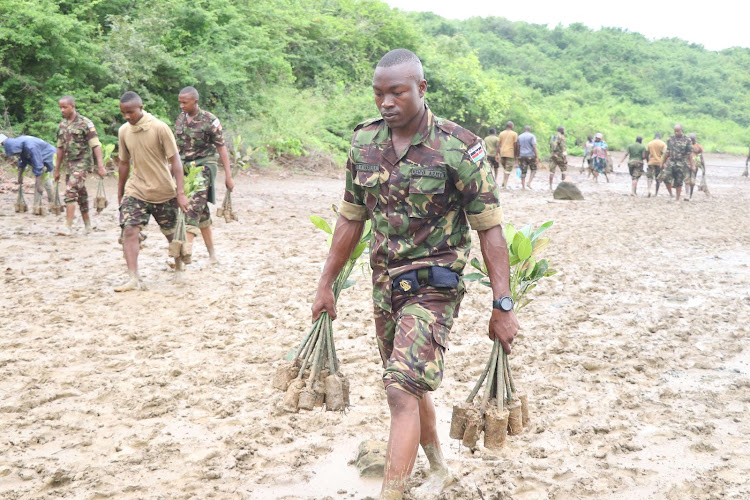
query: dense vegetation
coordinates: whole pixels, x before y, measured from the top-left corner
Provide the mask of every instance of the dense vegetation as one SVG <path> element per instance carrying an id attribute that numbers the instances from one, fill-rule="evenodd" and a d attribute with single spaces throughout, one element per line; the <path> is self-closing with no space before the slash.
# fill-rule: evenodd
<path id="1" fill-rule="evenodd" d="M 113 142 L 122 120 L 116 99 L 126 90 L 135 90 L 143 96 L 148 110 L 171 124 L 178 111 L 176 95 L 181 87 L 193 84 L 201 93 L 203 106 L 219 115 L 230 133 L 241 134 L 261 164 L 279 153 L 300 154 L 312 149 L 328 151 L 343 159 L 355 123 L 377 115 L 369 87 L 372 69 L 382 53 L 397 46 L 412 49 L 423 58 L 429 87 L 427 100 L 438 114 L 458 122 L 480 134 L 511 119 L 519 125 L 530 124 L 543 143 L 559 123 L 568 127 L 569 142 L 601 130 L 612 146 L 622 148 L 640 133 L 648 140 L 656 130 L 666 133 L 679 121 L 711 151 L 743 152 L 750 141 L 750 50 L 736 48 L 715 53 L 676 39 L 650 42 L 641 35 L 615 29 L 591 30 L 581 25 L 552 28 L 496 18 L 477 18 L 455 22 L 430 14 L 406 14 L 376 0 L 3 0 L 0 4 L 0 108 L 5 110 L 3 129 L 37 135 L 51 141 L 59 119 L 58 96 L 69 93 L 77 97 L 79 109 L 95 122 L 106 141 Z"/>

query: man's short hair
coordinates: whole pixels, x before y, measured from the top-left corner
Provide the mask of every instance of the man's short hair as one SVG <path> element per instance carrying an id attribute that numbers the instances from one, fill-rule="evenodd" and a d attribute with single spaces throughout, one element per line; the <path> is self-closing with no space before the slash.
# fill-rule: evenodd
<path id="1" fill-rule="evenodd" d="M 65 101 L 69 103 L 73 106 L 75 107 L 75 99 L 73 96 L 69 95 L 64 95 L 58 100 L 61 101 Z"/>
<path id="2" fill-rule="evenodd" d="M 530 132 L 531 131 L 531 127 L 530 125 L 526 125 L 524 128 L 525 133 L 526 132 Z"/>
<path id="3" fill-rule="evenodd" d="M 142 107 L 142 100 L 140 96 L 135 92 L 131 91 L 126 91 L 120 98 L 120 104 L 127 104 L 136 103 Z"/>
<path id="4" fill-rule="evenodd" d="M 385 54 L 380 60 L 377 65 L 377 67 L 390 67 L 408 63 L 413 65 L 417 69 L 415 76 L 418 82 L 424 79 L 424 75 L 422 63 L 418 56 L 408 49 L 394 49 Z"/>
<path id="5" fill-rule="evenodd" d="M 187 86 L 182 89 L 179 93 L 179 95 L 187 95 L 195 99 L 199 99 L 199 95 L 198 90 L 191 86 Z"/>
<path id="6" fill-rule="evenodd" d="M 642 136 L 637 136 L 636 141 L 638 143 L 642 143 Z"/>
<path id="7" fill-rule="evenodd" d="M 656 134 L 655 132 L 654 138 L 657 139 L 661 139 L 662 135 L 661 133 L 657 132 Z"/>
<path id="8" fill-rule="evenodd" d="M 514 127 L 514 123 L 512 121 L 508 121 L 506 124 L 506 128 L 510 128 Z"/>
<path id="9" fill-rule="evenodd" d="M 490 134 L 494 134 L 496 133 L 496 129 L 494 128 L 490 128 L 489 131 Z"/>
<path id="10" fill-rule="evenodd" d="M 564 126 L 558 126 L 557 129 L 558 132 L 564 132 Z"/>

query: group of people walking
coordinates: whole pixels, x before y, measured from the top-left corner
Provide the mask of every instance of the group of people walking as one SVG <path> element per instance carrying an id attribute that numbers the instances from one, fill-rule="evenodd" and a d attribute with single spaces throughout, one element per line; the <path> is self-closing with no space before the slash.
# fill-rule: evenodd
<path id="1" fill-rule="evenodd" d="M 626 153 L 618 167 L 628 158 L 628 166 L 632 181 L 631 195 L 636 196 L 639 178 L 645 174 L 648 180 L 648 196 L 652 197 L 652 185 L 656 185 L 653 194 L 658 194 L 659 184 L 664 183 L 670 196 L 680 199 L 684 185 L 687 192 L 686 201 L 692 198 L 698 175 L 698 170 L 702 170 L 702 180 L 699 189 L 708 194 L 708 189 L 705 183 L 705 163 L 703 157 L 703 147 L 697 142 L 695 132 L 685 136 L 681 125 L 676 125 L 672 136 L 665 142 L 661 140 L 662 134 L 656 133 L 653 140 L 644 146 L 642 136 L 637 137 L 635 142 L 627 147 Z M 503 170 L 502 188 L 506 189 L 513 167 L 519 170 L 522 189 L 530 188 L 540 163 L 536 138 L 528 125 L 524 127 L 524 132 L 519 136 L 514 130 L 514 123 L 508 120 L 505 130 L 498 135 L 495 128 L 490 128 L 488 136 L 484 138 L 488 161 L 492 166 L 495 177 L 498 182 L 501 166 Z M 610 154 L 602 133 L 588 136 L 584 146 L 584 154 L 581 173 L 585 171 L 597 182 L 601 174 L 609 181 L 607 174 L 612 170 Z M 559 169 L 564 182 L 568 166 L 565 127 L 560 126 L 550 140 L 549 186 L 552 190 L 555 172 Z M 526 178 L 529 171 L 531 172 L 527 183 Z"/>
<path id="2" fill-rule="evenodd" d="M 124 284 L 115 288 L 118 292 L 141 289 L 143 285 L 138 273 L 138 254 L 143 237 L 141 231 L 153 216 L 167 240 L 171 242 L 177 225 L 178 209 L 184 212 L 188 243 L 200 233 L 208 250 L 210 262 L 216 263 L 211 226 L 212 222 L 207 203 L 216 203 L 215 186 L 218 167 L 217 155 L 223 167 L 228 191 L 234 188 L 229 157 L 219 119 L 198 107 L 199 95 L 194 87 L 186 87 L 179 92 L 178 101 L 182 111 L 176 120 L 174 131 L 168 125 L 144 110 L 140 96 L 134 92 L 126 92 L 120 99 L 120 111 L 126 122 L 118 130 L 118 198 L 121 239 L 129 277 Z M 71 235 L 76 204 L 80 210 L 86 234 L 91 230 L 86 179 L 95 162 L 97 175 L 102 178 L 106 175 L 101 146 L 96 129 L 92 121 L 78 113 L 74 97 L 66 94 L 58 102 L 62 118 L 58 127 L 56 147 L 39 138 L 28 136 L 13 138 L 0 134 L 0 141 L 7 156 L 18 156 L 19 186 L 21 190 L 25 168 L 30 166 L 35 179 L 35 206 L 43 204 L 42 196 L 46 188 L 49 203 L 53 203 L 52 184 L 49 173 L 57 182 L 65 170 L 65 189 L 66 220 L 56 233 L 64 236 Z M 186 196 L 183 184 L 188 165 L 200 167 L 203 180 L 198 189 Z M 182 260 L 174 263 L 176 271 L 181 271 Z"/>

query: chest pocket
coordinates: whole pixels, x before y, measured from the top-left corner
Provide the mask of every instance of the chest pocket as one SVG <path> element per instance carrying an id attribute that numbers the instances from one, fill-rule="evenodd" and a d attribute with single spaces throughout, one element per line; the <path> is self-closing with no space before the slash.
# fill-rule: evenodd
<path id="1" fill-rule="evenodd" d="M 380 166 L 376 164 L 364 163 L 356 163 L 355 165 L 356 175 L 353 180 L 354 184 L 366 188 L 373 188 L 378 186 L 380 175 Z"/>
<path id="2" fill-rule="evenodd" d="M 410 172 L 409 195 L 409 216 L 415 218 L 429 218 L 441 215 L 444 209 L 444 198 L 447 175 L 445 167 L 413 167 Z"/>

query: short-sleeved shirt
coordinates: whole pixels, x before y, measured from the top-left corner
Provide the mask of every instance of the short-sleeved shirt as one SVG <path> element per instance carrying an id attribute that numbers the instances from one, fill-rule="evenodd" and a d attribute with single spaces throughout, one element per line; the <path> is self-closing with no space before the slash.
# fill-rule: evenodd
<path id="1" fill-rule="evenodd" d="M 497 155 L 499 140 L 498 136 L 493 134 L 488 136 L 484 138 L 484 141 L 486 149 L 486 154 L 491 157 L 493 157 Z"/>
<path id="2" fill-rule="evenodd" d="M 356 126 L 347 163 L 346 188 L 339 214 L 350 220 L 371 220 L 373 236 L 370 246 L 370 263 L 373 270 L 373 299 L 376 306 L 387 311 L 391 310 L 392 279 L 405 272 L 429 266 L 442 266 L 460 274 L 467 263 L 471 244 L 470 229 L 485 230 L 501 224 L 502 216 L 498 188 L 491 169 L 483 160 L 485 153 L 480 139 L 469 131 L 447 120 L 436 118 L 428 108 L 410 145 L 399 157 L 392 144 L 390 127 L 381 119 L 371 120 Z"/>
<path id="3" fill-rule="evenodd" d="M 682 163 L 687 164 L 687 161 L 693 150 L 691 141 L 688 136 L 684 135 L 679 137 L 675 136 L 670 137 L 667 142 L 667 148 L 669 155 L 669 163 Z"/>
<path id="4" fill-rule="evenodd" d="M 511 158 L 515 157 L 515 146 L 518 139 L 518 135 L 514 130 L 507 129 L 499 134 L 500 156 L 503 157 L 507 157 Z"/>
<path id="5" fill-rule="evenodd" d="M 641 143 L 636 142 L 632 144 L 627 147 L 627 153 L 628 151 L 630 161 L 635 161 L 642 160 L 645 152 L 647 148 Z"/>
<path id="6" fill-rule="evenodd" d="M 557 157 L 562 157 L 567 154 L 566 143 L 565 135 L 559 132 L 554 137 L 554 141 L 551 148 L 551 155 Z"/>
<path id="7" fill-rule="evenodd" d="M 179 152 L 172 132 L 168 125 L 149 114 L 144 112 L 142 117 L 135 126 L 127 123 L 121 126 L 118 133 L 119 139 L 119 160 L 131 163 L 131 171 L 125 187 L 124 194 L 150 203 L 163 203 L 176 197 L 176 185 L 171 170 L 168 159 Z"/>
<path id="8" fill-rule="evenodd" d="M 63 161 L 62 165 L 67 167 L 72 172 L 80 172 L 89 170 L 93 164 L 92 155 L 93 148 L 101 145 L 94 124 L 87 118 L 77 112 L 71 122 L 65 119 L 60 122 L 57 133 L 57 147 L 63 149 Z"/>
<path id="9" fill-rule="evenodd" d="M 591 150 L 593 146 L 593 142 L 591 141 L 586 141 L 584 145 L 584 159 L 590 158 L 591 156 Z"/>
<path id="10" fill-rule="evenodd" d="M 216 148 L 225 145 L 221 123 L 215 115 L 199 108 L 197 114 L 189 122 L 186 113 L 181 113 L 175 121 L 175 138 L 183 161 L 191 161 L 216 155 Z"/>
<path id="11" fill-rule="evenodd" d="M 537 141 L 535 135 L 529 132 L 523 132 L 518 138 L 518 142 L 520 150 L 519 156 L 524 157 L 535 157 L 535 146 L 537 145 Z"/>
<path id="12" fill-rule="evenodd" d="M 603 141 L 594 141 L 592 148 L 592 157 L 606 160 L 607 156 L 608 146 L 606 142 L 602 140 Z"/>
<path id="13" fill-rule="evenodd" d="M 647 147 L 648 153 L 649 154 L 648 165 L 653 166 L 660 166 L 662 162 L 662 159 L 666 151 L 667 147 L 666 143 L 659 139 L 655 139 L 650 141 Z"/>

